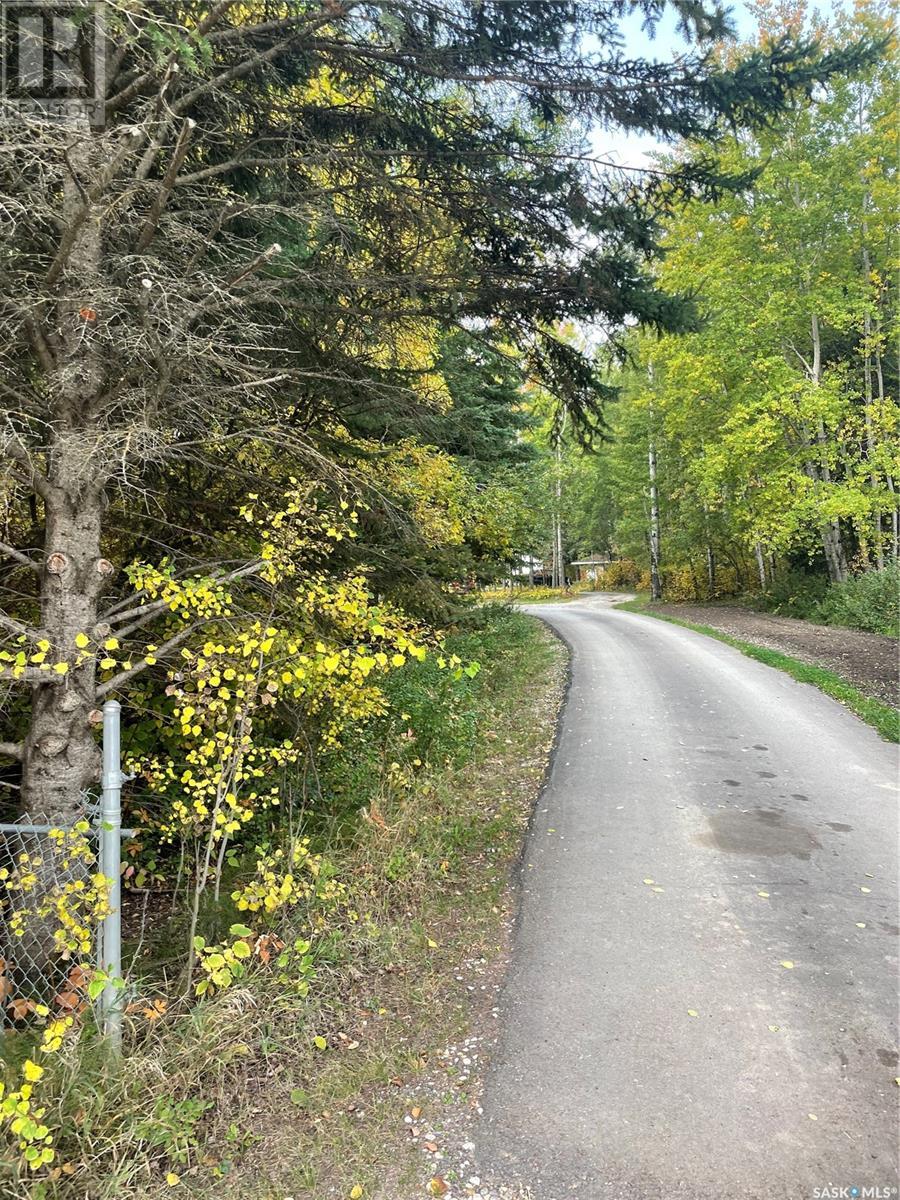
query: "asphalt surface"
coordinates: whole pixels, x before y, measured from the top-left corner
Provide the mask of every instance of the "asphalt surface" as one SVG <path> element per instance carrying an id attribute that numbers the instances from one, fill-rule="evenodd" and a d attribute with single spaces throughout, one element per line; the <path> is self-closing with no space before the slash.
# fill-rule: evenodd
<path id="1" fill-rule="evenodd" d="M 573 1195 L 619 1200 L 689 1197 L 693 1200 L 808 1200 L 827 1195 L 897 1196 L 898 819 L 897 749 L 825 695 L 698 633 L 620 610 L 593 596 L 590 601 L 533 608 L 572 648 L 572 677 L 554 762 L 530 832 L 522 868 L 521 912 L 501 1016 L 503 1033 L 485 1091 L 475 1148 L 481 1174 L 538 1200 L 562 1200 Z"/>

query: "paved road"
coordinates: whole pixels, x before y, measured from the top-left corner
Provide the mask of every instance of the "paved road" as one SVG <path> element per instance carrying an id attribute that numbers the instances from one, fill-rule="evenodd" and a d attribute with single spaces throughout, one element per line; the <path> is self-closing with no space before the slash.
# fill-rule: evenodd
<path id="1" fill-rule="evenodd" d="M 529 1188 L 534 1200 L 589 1196 L 598 1200 L 788 1200 L 813 1200 L 816 1187 L 897 1187 L 898 794 L 896 750 L 828 697 L 713 640 L 657 620 L 613 610 L 601 600 L 532 609 L 568 641 L 573 651 L 572 678 L 557 752 L 525 852 L 520 920 L 503 1013 L 504 1036 L 486 1090 L 476 1145 L 482 1174 Z"/>

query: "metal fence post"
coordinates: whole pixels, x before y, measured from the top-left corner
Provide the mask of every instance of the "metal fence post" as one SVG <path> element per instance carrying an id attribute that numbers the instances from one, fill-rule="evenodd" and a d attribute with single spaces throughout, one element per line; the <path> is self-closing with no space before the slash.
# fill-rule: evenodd
<path id="1" fill-rule="evenodd" d="M 103 704 L 102 788 L 99 837 L 100 847 L 99 872 L 111 880 L 109 896 L 109 913 L 103 921 L 101 936 L 101 966 L 111 980 L 121 979 L 121 789 L 123 780 L 120 761 L 120 703 L 113 699 Z M 121 1051 L 121 997 L 117 988 L 108 983 L 101 995 L 100 1006 L 104 1031 L 115 1053 Z"/>

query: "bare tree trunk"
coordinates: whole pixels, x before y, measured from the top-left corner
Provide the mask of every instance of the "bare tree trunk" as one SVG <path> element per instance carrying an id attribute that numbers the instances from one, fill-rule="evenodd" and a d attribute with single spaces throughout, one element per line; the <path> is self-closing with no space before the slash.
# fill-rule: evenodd
<path id="1" fill-rule="evenodd" d="M 649 532 L 650 552 L 651 601 L 661 601 L 660 557 L 660 535 L 657 478 L 657 465 L 655 444 L 653 434 L 651 429 L 648 450 L 648 458 L 650 493 L 650 528 Z"/>
<path id="2" fill-rule="evenodd" d="M 894 479 L 891 474 L 886 474 L 886 485 L 893 499 L 891 511 L 891 556 L 895 565 L 900 559 L 900 505 L 898 505 Z M 877 345 L 875 356 L 875 374 L 877 385 L 879 412 L 883 411 L 885 399 L 884 376 L 880 345 Z"/>
<path id="3" fill-rule="evenodd" d="M 767 580 L 765 564 L 761 543 L 757 541 L 754 547 L 754 551 L 757 564 L 758 574 L 762 591 L 767 591 Z"/>
<path id="4" fill-rule="evenodd" d="M 833 518 L 821 526 L 821 534 L 830 580 L 834 582 L 844 582 L 849 574 L 839 518 Z M 817 417 L 816 439 L 819 449 L 819 466 L 808 465 L 807 472 L 811 478 L 831 484 L 831 473 L 827 455 L 827 439 L 822 418 Z M 812 381 L 817 387 L 820 383 L 822 370 L 821 337 L 818 316 L 814 313 L 811 319 L 811 330 L 813 350 L 813 358 L 811 375 Z"/>
<path id="5" fill-rule="evenodd" d="M 65 184 L 64 215 L 67 227 L 75 231 L 67 269 L 60 283 L 56 315 L 57 336 L 53 348 L 44 346 L 56 399 L 46 478 L 40 485 L 45 511 L 44 552 L 40 595 L 41 629 L 54 663 L 70 663 L 67 673 L 48 672 L 48 681 L 33 685 L 30 727 L 23 746 L 22 806 L 34 817 L 50 821 L 67 820 L 78 810 L 83 791 L 98 781 L 99 755 L 90 724 L 95 696 L 95 657 L 87 654 L 78 666 L 78 634 L 97 637 L 98 599 L 114 568 L 101 555 L 101 529 L 108 468 L 94 423 L 102 383 L 100 364 L 92 348 L 94 312 L 91 305 L 100 281 L 101 244 L 100 211 L 82 185 L 96 167 L 92 137 L 86 123 L 74 129 L 67 157 L 69 173 Z"/>
<path id="6" fill-rule="evenodd" d="M 556 468 L 555 491 L 555 502 L 553 544 L 553 586 L 560 589 L 565 586 L 565 568 L 563 558 L 562 507 L 562 444 L 566 421 L 565 413 L 557 435 L 555 451 Z"/>
<path id="7" fill-rule="evenodd" d="M 716 590 L 716 558 L 712 546 L 707 543 L 706 552 L 707 580 L 708 598 L 711 600 L 715 598 Z"/>
<path id="8" fill-rule="evenodd" d="M 888 488 L 893 498 L 893 505 L 891 513 L 891 556 L 895 566 L 900 560 L 900 509 L 898 505 L 894 481 L 892 476 L 888 475 L 886 480 Z"/>
<path id="9" fill-rule="evenodd" d="M 864 411 L 866 452 L 870 465 L 870 482 L 874 492 L 879 490 L 877 474 L 871 466 L 874 459 L 875 441 L 873 422 L 872 349 L 873 324 L 869 305 L 869 293 L 872 286 L 870 257 L 868 243 L 868 226 L 867 215 L 871 199 L 870 193 L 866 187 L 862 200 L 862 262 L 866 300 L 864 320 Z M 876 568 L 881 571 L 884 567 L 884 557 L 882 515 L 880 509 L 874 513 L 874 547 Z M 865 135 L 867 123 L 865 96 L 865 87 L 861 85 L 859 89 L 858 112 L 858 126 L 860 135 Z"/>

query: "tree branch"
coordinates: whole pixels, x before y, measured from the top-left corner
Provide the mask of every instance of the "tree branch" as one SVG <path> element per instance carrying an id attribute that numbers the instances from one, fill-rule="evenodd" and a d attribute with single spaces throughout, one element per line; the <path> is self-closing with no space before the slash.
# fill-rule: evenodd
<path id="1" fill-rule="evenodd" d="M 24 747 L 22 743 L 4 742 L 0 742 L 0 757 L 12 758 L 16 760 L 22 760 L 24 752 Z"/>
<path id="2" fill-rule="evenodd" d="M 24 553 L 5 543 L 0 542 L 0 554 L 13 560 L 37 573 L 42 571 L 41 565 Z"/>
<path id="3" fill-rule="evenodd" d="M 130 669 L 122 671 L 99 685 L 96 690 L 96 697 L 101 698 L 119 687 L 151 665 L 145 657 L 133 665 Z M 152 657 L 156 661 L 173 649 L 180 645 L 206 622 L 198 621 L 186 627 L 165 642 L 154 651 Z"/>
<path id="4" fill-rule="evenodd" d="M 0 611 L 0 627 L 4 628 L 17 636 L 25 635 L 27 637 L 33 639 L 37 639 L 41 636 L 40 631 L 24 624 Z"/>
<path id="5" fill-rule="evenodd" d="M 196 123 L 191 118 L 184 123 L 178 136 L 169 166 L 150 208 L 149 212 L 136 244 L 136 252 L 141 253 L 147 248 L 155 235 L 160 217 L 175 185 L 177 176 L 187 154 L 191 135 Z"/>
<path id="6" fill-rule="evenodd" d="M 30 455 L 16 432 L 10 429 L 4 435 L 0 435 L 0 458 L 4 455 L 20 466 L 25 474 L 16 476 L 27 486 L 31 488 L 39 495 L 48 500 L 54 496 L 55 490 L 47 477 L 35 467 Z"/>

